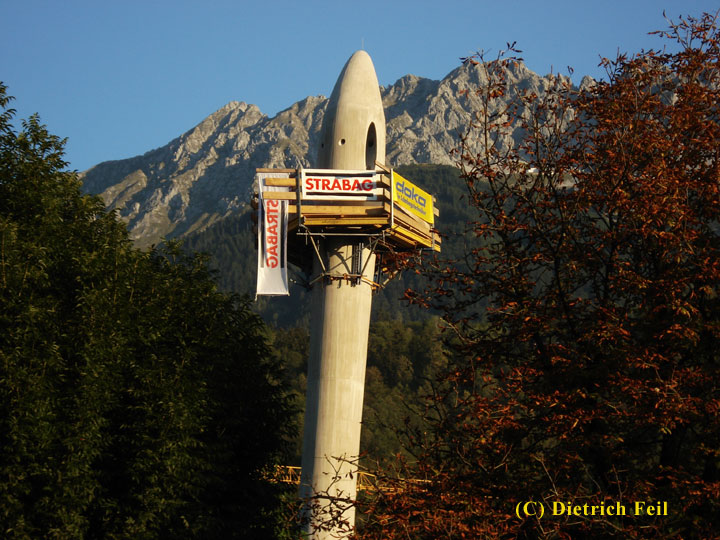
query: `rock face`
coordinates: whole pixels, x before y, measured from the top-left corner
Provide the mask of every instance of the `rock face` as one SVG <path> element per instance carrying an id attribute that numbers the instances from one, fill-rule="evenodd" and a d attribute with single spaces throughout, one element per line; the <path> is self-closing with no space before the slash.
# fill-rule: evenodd
<path id="1" fill-rule="evenodd" d="M 319 133 L 328 100 L 324 96 L 307 97 L 269 119 L 254 105 L 233 101 L 212 114 L 195 127 L 162 147 L 133 158 L 100 163 L 82 174 L 85 191 L 102 196 L 109 208 L 117 209 L 121 218 L 127 222 L 132 237 L 140 247 L 160 242 L 164 238 L 179 237 L 204 228 L 230 214 L 243 211 L 248 205 L 256 167 L 312 167 L 315 163 Z M 485 80 L 481 65 L 465 64 L 438 81 L 408 75 L 381 89 L 387 124 L 387 163 L 392 166 L 419 163 L 454 164 L 449 152 L 458 146 L 460 134 L 470 122 L 477 99 L 471 91 Z M 542 94 L 550 84 L 549 77 L 540 77 L 520 63 L 509 69 L 506 76 L 513 87 Z"/>

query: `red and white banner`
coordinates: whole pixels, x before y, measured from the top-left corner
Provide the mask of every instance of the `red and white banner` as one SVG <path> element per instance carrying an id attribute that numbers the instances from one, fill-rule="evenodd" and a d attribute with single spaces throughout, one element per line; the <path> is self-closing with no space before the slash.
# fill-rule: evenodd
<path id="1" fill-rule="evenodd" d="M 303 199 L 330 200 L 356 200 L 360 197 L 366 200 L 376 200 L 382 193 L 382 188 L 379 184 L 379 175 L 374 171 L 355 171 L 320 169 L 301 169 L 301 187 Z"/>
<path id="2" fill-rule="evenodd" d="M 256 297 L 260 295 L 289 295 L 287 262 L 288 201 L 264 199 L 262 195 L 263 191 L 288 191 L 287 188 L 264 186 L 264 177 L 281 176 L 274 173 L 257 173 L 259 198 L 258 213 L 258 257 Z"/>

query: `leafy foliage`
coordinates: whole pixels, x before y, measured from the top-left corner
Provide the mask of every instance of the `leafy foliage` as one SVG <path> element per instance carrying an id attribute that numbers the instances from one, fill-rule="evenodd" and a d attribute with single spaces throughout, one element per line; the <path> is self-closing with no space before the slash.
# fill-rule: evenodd
<path id="1" fill-rule="evenodd" d="M 277 514 L 277 488 L 264 479 L 263 471 L 282 458 L 286 439 L 291 434 L 291 407 L 276 379 L 277 365 L 271 362 L 261 320 L 249 310 L 247 301 L 218 292 L 204 258 L 183 254 L 177 246 L 146 252 L 133 249 L 124 226 L 94 197 L 81 195 L 77 174 L 64 171 L 63 141 L 49 133 L 33 115 L 17 134 L 10 123 L 13 115 L 5 87 L 0 85 L 0 334 L 0 530 L 4 538 L 254 538 L 272 536 Z"/>
<path id="2" fill-rule="evenodd" d="M 411 424 L 415 426 L 423 423 L 422 413 L 424 406 L 422 397 L 431 393 L 432 382 L 438 373 L 446 364 L 446 352 L 439 338 L 440 331 L 437 318 L 406 323 L 397 319 L 381 319 L 370 324 L 361 447 L 364 458 L 361 463 L 374 471 L 378 464 L 387 464 L 395 460 L 399 453 L 409 458 L 404 428 Z"/>
<path id="3" fill-rule="evenodd" d="M 645 52 L 604 62 L 609 80 L 577 90 L 559 76 L 554 91 L 542 96 L 519 92 L 510 101 L 498 101 L 510 94 L 502 74 L 512 57 L 487 62 L 481 57 L 466 60 L 484 66 L 488 83 L 476 90 L 482 104 L 464 139 L 483 137 L 486 151 L 478 155 L 461 149 L 458 155 L 475 215 L 471 225 L 475 238 L 461 260 L 429 262 L 419 267 L 433 284 L 425 290 L 407 293 L 413 302 L 441 311 L 455 354 L 428 403 L 428 433 L 414 432 L 413 449 L 419 460 L 402 471 L 406 478 L 424 479 L 371 501 L 363 538 L 712 538 L 720 528 L 720 389 L 720 265 L 720 165 L 717 142 L 720 137 L 720 35 L 713 15 L 673 23 L 663 35 L 681 45 L 678 53 Z M 553 502 L 598 508 L 619 503 L 627 508 L 627 515 L 549 515 Z M 520 110 L 532 111 L 524 117 L 525 143 L 507 153 L 499 149 Z M 637 502 L 667 501 L 669 515 L 634 514 Z M 516 505 L 527 500 L 545 504 L 545 517 L 514 515 Z"/>

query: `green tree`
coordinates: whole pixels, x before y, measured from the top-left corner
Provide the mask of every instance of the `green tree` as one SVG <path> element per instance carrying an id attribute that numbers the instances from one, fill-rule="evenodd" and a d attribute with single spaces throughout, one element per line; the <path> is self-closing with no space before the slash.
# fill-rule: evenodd
<path id="1" fill-rule="evenodd" d="M 370 325 L 361 444 L 362 465 L 373 471 L 378 464 L 389 464 L 395 461 L 400 454 L 410 458 L 407 445 L 407 429 L 422 430 L 424 425 L 423 414 L 425 406 L 424 397 L 432 393 L 435 376 L 446 364 L 446 353 L 440 339 L 440 331 L 437 318 L 430 318 L 423 322 L 402 323 L 401 321 L 382 318 Z"/>
<path id="2" fill-rule="evenodd" d="M 7 538 L 254 538 L 273 537 L 278 514 L 278 490 L 262 474 L 282 457 L 292 426 L 290 404 L 279 382 L 279 367 L 271 358 L 260 319 L 248 309 L 247 300 L 219 293 L 203 257 L 183 254 L 176 245 L 161 251 L 133 249 L 124 225 L 105 210 L 100 198 L 82 195 L 76 173 L 64 171 L 63 140 L 50 134 L 33 115 L 16 134 L 5 86 L 0 85 L 0 384 L 0 534 Z"/>

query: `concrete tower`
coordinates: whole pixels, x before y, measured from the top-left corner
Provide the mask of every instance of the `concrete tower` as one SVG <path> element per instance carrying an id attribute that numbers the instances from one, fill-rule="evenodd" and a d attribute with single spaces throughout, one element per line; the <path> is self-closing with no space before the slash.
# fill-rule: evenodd
<path id="1" fill-rule="evenodd" d="M 346 236 L 328 236 L 320 243 L 319 256 L 324 260 L 324 270 L 317 260 L 314 269 L 315 276 L 325 272 L 325 278 L 316 283 L 312 291 L 311 336 L 302 461 L 301 498 L 317 497 L 306 508 L 311 520 L 309 527 L 312 539 L 338 538 L 342 528 L 323 532 L 313 532 L 314 525 L 327 520 L 337 511 L 342 511 L 341 518 L 350 526 L 354 525 L 355 511 L 353 505 L 341 501 L 356 499 L 356 462 L 359 451 L 372 289 L 370 284 L 374 275 L 375 255 L 367 246 L 367 239 L 350 234 Z M 317 166 L 324 169 L 374 170 L 376 160 L 384 164 L 386 132 L 385 119 L 378 82 L 370 56 L 364 51 L 357 51 L 346 63 L 333 90 L 325 116 Z M 355 274 L 359 267 L 363 278 L 347 279 L 332 279 Z"/>

